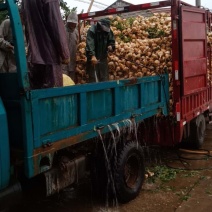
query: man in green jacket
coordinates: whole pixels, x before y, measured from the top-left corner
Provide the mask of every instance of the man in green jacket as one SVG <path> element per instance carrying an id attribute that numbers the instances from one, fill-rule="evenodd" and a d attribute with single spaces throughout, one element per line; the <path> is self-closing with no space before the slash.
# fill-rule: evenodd
<path id="1" fill-rule="evenodd" d="M 98 82 L 105 81 L 109 80 L 108 66 L 107 57 L 109 51 L 114 51 L 115 49 L 115 40 L 114 35 L 111 29 L 110 28 L 110 20 L 109 18 L 106 18 L 99 20 L 96 25 L 92 25 L 89 29 L 87 33 L 86 43 L 86 47 L 87 65 L 86 70 L 89 77 L 89 82 Z"/>

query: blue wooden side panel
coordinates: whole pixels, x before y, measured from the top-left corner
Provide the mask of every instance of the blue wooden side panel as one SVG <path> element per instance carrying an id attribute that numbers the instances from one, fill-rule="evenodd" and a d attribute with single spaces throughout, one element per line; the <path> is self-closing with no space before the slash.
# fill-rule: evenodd
<path id="1" fill-rule="evenodd" d="M 121 105 L 120 103 L 121 112 L 124 112 L 138 109 L 139 107 L 139 98 L 140 100 L 139 90 L 140 84 L 138 84 L 134 85 L 124 86 L 120 87 L 120 98 L 119 96 L 120 101 Z"/>
<path id="2" fill-rule="evenodd" d="M 114 116 L 113 115 L 113 90 L 111 89 L 110 89 L 99 90 L 101 91 L 88 92 L 87 95 L 87 102 L 85 102 L 86 106 L 87 114 L 87 122 L 91 122 L 97 120 L 103 119 L 106 117 Z"/>
<path id="3" fill-rule="evenodd" d="M 78 102 L 77 97 L 77 95 L 73 94 L 72 95 L 52 98 L 48 98 L 40 100 L 36 103 L 40 106 L 37 107 L 35 112 L 38 114 L 40 121 L 40 135 L 44 135 L 48 133 L 57 131 L 59 129 L 64 129 L 70 126 L 71 127 L 76 127 L 78 126 L 78 122 L 77 118 L 78 118 L 77 114 L 79 114 L 78 108 L 76 103 Z M 54 115 L 51 113 L 54 112 Z M 62 118 L 61 114 L 63 114 Z M 53 112 L 48 112 L 51 111 Z M 42 120 L 44 119 L 45 121 Z"/>
<path id="4" fill-rule="evenodd" d="M 144 108 L 144 110 L 148 109 L 149 110 L 154 109 L 156 108 L 158 103 L 165 101 L 163 100 L 166 100 L 161 97 L 165 94 L 164 93 L 161 89 L 162 84 L 157 82 L 159 81 L 150 81 L 146 83 L 143 83 L 142 86 L 142 91 L 143 89 L 146 93 L 143 95 L 142 96 L 142 100 Z"/>
<path id="5" fill-rule="evenodd" d="M 158 112 L 158 108 L 162 109 L 165 115 L 167 114 L 168 88 L 168 79 L 167 75 L 164 75 L 162 84 L 162 78 L 158 76 L 150 77 L 146 77 L 138 79 L 134 82 L 127 80 L 116 81 L 73 86 L 67 87 L 42 90 L 35 90 L 31 91 L 31 100 L 34 140 L 34 148 L 38 148 L 47 143 L 53 143 L 60 140 L 83 133 L 94 131 L 95 128 L 99 126 L 105 126 L 131 118 L 134 115 L 139 115 L 141 120 L 154 115 Z M 162 85 L 164 82 L 164 89 L 162 89 Z"/>

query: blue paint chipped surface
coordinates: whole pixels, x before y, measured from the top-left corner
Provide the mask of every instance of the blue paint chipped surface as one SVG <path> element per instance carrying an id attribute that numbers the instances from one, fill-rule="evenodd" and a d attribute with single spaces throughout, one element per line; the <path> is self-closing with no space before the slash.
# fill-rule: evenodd
<path id="1" fill-rule="evenodd" d="M 167 108 L 166 108 L 168 97 L 168 79 L 167 75 L 164 75 L 166 95 L 164 93 L 164 89 L 161 89 L 162 83 L 160 76 L 141 78 L 133 85 L 128 84 L 128 80 L 120 80 L 118 84 L 116 81 L 93 84 L 80 85 L 63 88 L 56 88 L 44 90 L 37 90 L 31 91 L 32 113 L 34 137 L 34 148 L 39 148 L 47 141 L 52 143 L 82 133 L 92 132 L 95 126 L 102 125 L 104 126 L 130 118 L 134 114 L 138 114 L 142 118 L 147 118 L 154 115 L 158 112 L 158 108 L 162 108 L 165 114 L 167 114 Z M 118 108 L 116 104 L 120 105 Z"/>

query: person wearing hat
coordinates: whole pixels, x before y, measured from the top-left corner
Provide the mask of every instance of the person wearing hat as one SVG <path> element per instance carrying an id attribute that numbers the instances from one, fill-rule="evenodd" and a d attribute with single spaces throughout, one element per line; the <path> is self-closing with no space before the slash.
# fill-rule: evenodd
<path id="1" fill-rule="evenodd" d="M 77 29 L 78 19 L 77 13 L 74 11 L 72 11 L 68 16 L 66 26 L 66 31 L 68 43 L 68 45 L 70 53 L 70 63 L 66 65 L 63 65 L 63 73 L 67 75 L 72 78 L 73 81 L 76 82 L 75 72 L 76 70 L 76 56 L 77 46 L 79 39 L 79 34 Z"/>
<path id="2" fill-rule="evenodd" d="M 108 65 L 107 57 L 109 51 L 114 51 L 115 49 L 115 40 L 114 35 L 111 29 L 110 28 L 110 19 L 108 18 L 103 18 L 98 21 L 96 25 L 92 25 L 89 29 L 87 33 L 86 42 L 86 52 L 87 60 L 86 71 L 89 77 L 89 82 L 96 82 L 107 81 L 109 80 Z"/>

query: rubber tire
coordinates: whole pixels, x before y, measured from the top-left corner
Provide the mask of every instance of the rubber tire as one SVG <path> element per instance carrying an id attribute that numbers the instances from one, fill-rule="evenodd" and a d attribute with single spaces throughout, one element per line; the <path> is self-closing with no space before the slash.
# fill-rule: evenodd
<path id="1" fill-rule="evenodd" d="M 114 178 L 117 198 L 120 203 L 126 203 L 135 198 L 139 193 L 144 181 L 145 174 L 144 161 L 143 152 L 141 146 L 139 145 L 135 142 L 129 142 L 118 152 L 118 156 L 116 165 L 116 169 L 114 171 Z M 137 175 L 136 180 L 134 180 L 133 186 L 129 187 L 125 179 L 125 167 L 129 159 L 134 159 L 136 163 L 138 169 L 137 170 Z"/>
<path id="2" fill-rule="evenodd" d="M 195 149 L 198 149 L 203 145 L 205 136 L 206 124 L 205 118 L 203 114 L 200 114 L 198 117 L 191 121 L 190 128 L 190 134 L 191 132 L 190 141 L 191 147 Z"/>

